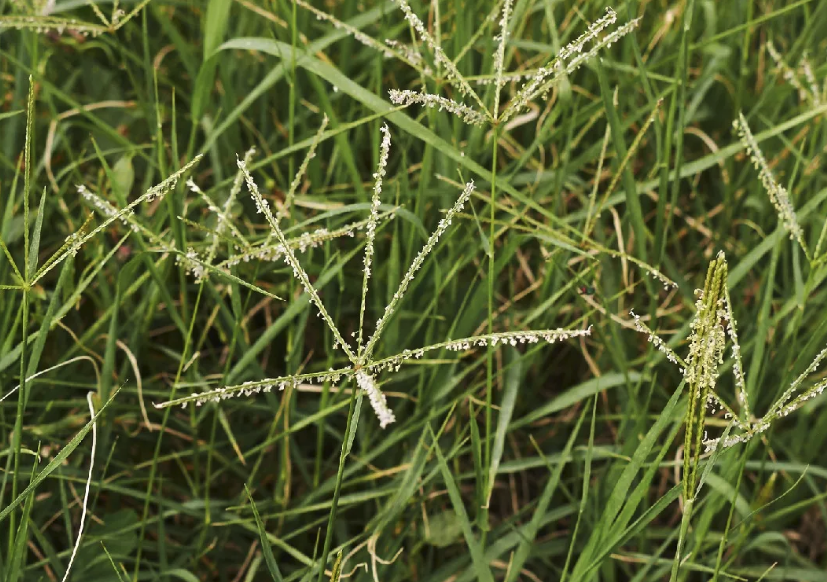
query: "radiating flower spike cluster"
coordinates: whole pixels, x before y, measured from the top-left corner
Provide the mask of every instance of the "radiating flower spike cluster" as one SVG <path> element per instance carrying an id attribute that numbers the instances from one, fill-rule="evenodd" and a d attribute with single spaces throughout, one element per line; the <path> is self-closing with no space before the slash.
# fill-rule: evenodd
<path id="1" fill-rule="evenodd" d="M 37 263 L 29 257 L 29 228 L 24 229 L 23 240 L 25 250 L 23 269 L 20 269 L 1 236 L 0 247 L 12 270 L 12 275 L 17 281 L 18 285 L 0 285 L 0 290 L 20 290 L 25 291 L 33 286 L 64 261 L 77 255 L 83 245 L 117 221 L 121 221 L 134 232 L 149 231 L 135 220 L 134 209 L 141 204 L 151 202 L 164 196 L 176 187 L 180 178 L 199 162 L 203 155 L 199 155 L 184 166 L 161 182 L 151 187 L 120 210 L 82 184 L 77 186 L 77 192 L 81 199 L 91 206 L 104 219 L 96 228 L 91 228 L 95 214 L 89 214 L 79 228 L 67 236 L 61 246 L 36 269 Z M 26 105 L 26 114 L 25 137 L 22 165 L 24 172 L 24 193 L 30 190 L 31 171 L 34 165 L 32 161 L 32 149 L 34 133 L 35 103 L 35 86 L 33 78 L 30 74 Z M 23 222 L 29 224 L 29 198 L 27 194 L 23 199 Z M 153 232 L 150 237 L 157 237 Z"/>
<path id="2" fill-rule="evenodd" d="M 117 210 L 98 196 L 93 194 L 85 186 L 78 186 L 78 192 L 83 198 L 92 203 L 95 208 L 106 216 L 105 220 L 95 228 L 87 233 L 72 233 L 67 237 L 66 242 L 56 254 L 43 264 L 34 277 L 32 283 L 37 282 L 69 256 L 75 256 L 83 245 L 114 222 L 121 220 L 131 224 L 130 218 L 139 204 L 151 202 L 164 196 L 176 187 L 178 180 L 200 161 L 202 155 L 198 154 L 193 160 L 158 184 L 150 188 L 146 192 L 122 209 Z"/>
<path id="3" fill-rule="evenodd" d="M 294 276 L 302 285 L 307 292 L 313 304 L 317 307 L 319 314 L 325 321 L 333 333 L 335 338 L 345 351 L 349 359 L 354 359 L 353 352 L 342 337 L 338 329 L 328 313 L 318 294 L 295 255 L 270 208 L 268 203 L 262 196 L 252 176 L 247 169 L 244 161 L 239 159 L 236 164 L 244 174 L 248 189 L 257 207 L 257 212 L 263 213 L 279 243 L 284 247 L 283 259 L 292 268 Z"/>
<path id="4" fill-rule="evenodd" d="M 827 379 L 823 378 L 805 390 L 801 390 L 804 383 L 827 357 L 827 347 L 818 353 L 813 361 L 794 381 L 762 418 L 757 418 L 751 413 L 746 384 L 746 373 L 743 365 L 737 327 L 727 284 L 728 269 L 724 253 L 720 252 L 710 264 L 703 290 L 696 290 L 696 312 L 691 324 L 689 354 L 685 364 L 633 311 L 634 325 L 637 330 L 648 335 L 651 343 L 667 356 L 668 361 L 678 365 L 690 390 L 684 458 L 687 491 L 693 490 L 701 444 L 707 454 L 719 447 L 726 448 L 748 441 L 766 431 L 773 421 L 788 415 L 827 390 Z M 718 370 L 723 361 L 728 337 L 731 345 L 732 366 L 737 404 L 731 408 L 717 392 Z M 725 420 L 729 421 L 738 431 L 719 438 L 708 439 L 704 420 L 707 411 L 711 414 L 722 412 Z"/>
<path id="5" fill-rule="evenodd" d="M 489 110 L 467 81 L 433 38 L 405 0 L 394 0 L 411 26 L 433 53 L 436 63 L 445 68 L 447 81 L 458 89 L 461 96 L 469 95 L 474 102 L 473 106 L 453 99 L 425 92 L 392 89 L 389 93 L 391 101 L 398 105 L 418 105 L 426 107 L 437 107 L 456 116 L 469 125 L 503 124 L 527 106 L 529 102 L 541 95 L 545 96 L 552 87 L 596 55 L 605 47 L 609 47 L 638 26 L 639 19 L 632 20 L 601 37 L 602 33 L 617 22 L 617 14 L 610 7 L 604 16 L 588 26 L 587 30 L 561 50 L 556 57 L 528 77 L 526 81 L 505 109 L 500 113 L 501 91 L 507 82 L 524 78 L 526 73 L 505 71 L 510 19 L 513 7 L 513 0 L 504 0 L 498 23 L 499 31 L 495 38 L 497 44 L 493 57 L 493 82 L 495 86 L 493 107 Z M 591 41 L 595 43 L 589 50 L 585 50 Z M 485 79 L 482 84 L 491 83 Z"/>
<path id="6" fill-rule="evenodd" d="M 496 45 L 493 55 L 493 72 L 475 81 L 479 85 L 495 84 L 494 101 L 490 109 L 455 65 L 465 54 L 466 48 L 454 60 L 448 57 L 441 46 L 411 7 L 407 0 L 393 0 L 412 29 L 432 55 L 434 64 L 444 75 L 438 80 L 456 89 L 459 94 L 457 98 L 433 94 L 426 91 L 399 90 L 393 89 L 388 93 L 393 104 L 405 106 L 417 105 L 448 112 L 470 125 L 503 124 L 516 115 L 538 96 L 545 96 L 551 88 L 586 62 L 636 28 L 640 19 L 633 20 L 604 35 L 605 31 L 617 22 L 617 13 L 607 7 L 606 14 L 589 25 L 583 33 L 563 48 L 558 55 L 536 71 L 505 71 L 506 55 L 509 39 L 509 27 L 515 0 L 503 0 L 501 11 L 495 6 L 477 35 L 495 22 L 499 29 L 494 38 Z M 318 20 L 329 22 L 338 30 L 345 32 L 361 43 L 378 51 L 386 58 L 396 58 L 406 63 L 427 77 L 432 78 L 434 72 L 423 58 L 416 45 L 410 46 L 393 39 L 380 42 L 357 28 L 341 21 L 304 0 L 296 0 L 298 5 L 314 14 Z M 526 81 L 508 105 L 501 111 L 501 91 L 508 82 Z"/>
<path id="7" fill-rule="evenodd" d="M 461 95 L 470 95 L 482 110 L 486 110 L 479 96 L 468 83 L 459 71 L 453 61 L 445 55 L 444 51 L 435 41 L 426 28 L 424 24 L 413 11 L 406 0 L 393 0 L 403 13 L 405 18 L 422 40 L 434 54 L 434 58 L 438 66 L 444 67 L 446 72 L 446 80 L 457 87 Z"/>
<path id="8" fill-rule="evenodd" d="M 275 235 L 271 230 L 264 241 L 252 245 L 235 225 L 231 210 L 245 181 L 245 171 L 239 168 L 230 188 L 229 195 L 221 208 L 191 179 L 186 182 L 190 190 L 201 198 L 210 212 L 216 217 L 217 223 L 215 229 L 208 229 L 197 223 L 190 223 L 193 227 L 207 232 L 211 238 L 207 250 L 199 252 L 191 246 L 185 253 L 176 251 L 176 261 L 200 282 L 207 278 L 211 273 L 246 284 L 232 275 L 232 267 L 254 260 L 275 261 L 284 257 L 286 247 L 300 253 L 339 237 L 354 236 L 356 231 L 365 227 L 369 221 L 357 221 L 336 229 L 321 228 L 286 239 L 287 247 L 274 239 Z M 286 193 L 284 202 L 275 217 L 276 222 L 288 215 L 302 180 L 324 134 L 328 120 L 325 116 L 311 143 L 305 156 Z M 228 258 L 213 265 L 221 240 L 227 241 L 228 249 L 233 251 Z M 243 157 L 242 166 L 247 169 L 256 151 L 252 147 Z M 155 243 L 163 250 L 170 251 L 169 245 Z M 381 218 L 392 217 L 393 212 L 383 213 Z M 260 288 L 247 284 L 250 289 L 261 292 Z"/>
<path id="9" fill-rule="evenodd" d="M 440 238 L 452 223 L 454 216 L 461 211 L 474 190 L 474 181 L 469 181 L 465 186 L 463 191 L 453 206 L 439 222 L 437 227 L 423 247 L 413 260 L 408 270 L 403 277 L 391 301 L 385 308 L 383 315 L 377 320 L 374 333 L 368 342 L 364 350 L 363 357 L 369 358 L 387 323 L 393 315 L 411 283 L 427 257 L 435 248 Z"/>
<path id="10" fill-rule="evenodd" d="M 379 128 L 382 136 L 368 219 L 362 223 L 366 231 L 360 326 L 355 350 L 347 343 L 333 321 L 307 274 L 296 257 L 294 241 L 287 239 L 268 203 L 262 196 L 248 167 L 249 156 L 236 162 L 259 214 L 263 214 L 277 242 L 276 247 L 262 246 L 257 252 L 266 249 L 291 267 L 294 276 L 301 284 L 334 336 L 334 348 L 340 347 L 349 361 L 347 366 L 322 372 L 293 375 L 271 378 L 197 392 L 155 405 L 159 408 L 192 403 L 198 406 L 239 396 L 249 396 L 314 382 L 335 384 L 352 380 L 367 397 L 383 429 L 395 422 L 396 417 L 379 385 L 377 375 L 384 371 L 397 371 L 406 360 L 422 358 L 427 352 L 438 350 L 462 352 L 486 346 L 536 344 L 542 341 L 549 344 L 590 335 L 592 328 L 508 331 L 446 341 L 412 350 L 406 349 L 396 355 L 376 360 L 372 358 L 373 351 L 387 324 L 396 312 L 407 290 L 429 254 L 435 250 L 439 241 L 467 202 L 474 190 L 473 180 L 467 183 L 451 208 L 447 210 L 423 247 L 413 260 L 392 299 L 377 322 L 373 333 L 367 342 L 363 342 L 363 327 L 369 281 L 372 274 L 376 233 L 380 218 L 381 196 L 386 176 L 391 145 L 391 133 L 386 124 Z M 194 251 L 184 255 L 182 260 L 206 268 L 207 264 Z"/>
<path id="11" fill-rule="evenodd" d="M 539 70 L 523 85 L 504 112 L 500 119 L 503 124 L 525 108 L 529 102 L 542 95 L 546 95 L 553 86 L 578 69 L 586 62 L 593 58 L 604 48 L 610 47 L 638 27 L 640 18 L 629 21 L 601 38 L 600 34 L 616 23 L 618 17 L 612 8 L 608 7 L 605 15 L 590 25 L 585 33 L 564 47 L 557 56 Z M 587 45 L 594 40 L 593 46 L 589 50 L 585 51 Z"/>

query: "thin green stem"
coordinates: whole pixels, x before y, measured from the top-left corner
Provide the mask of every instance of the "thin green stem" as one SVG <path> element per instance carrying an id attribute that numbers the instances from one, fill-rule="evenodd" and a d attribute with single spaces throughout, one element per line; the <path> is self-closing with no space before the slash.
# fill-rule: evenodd
<path id="1" fill-rule="evenodd" d="M 18 480 L 20 460 L 22 449 L 22 426 L 26 403 L 28 395 L 26 381 L 26 362 L 28 335 L 27 331 L 29 302 L 28 289 L 23 290 L 21 307 L 22 311 L 22 337 L 20 363 L 20 388 L 19 388 L 17 409 L 14 427 L 14 461 L 12 477 L 12 500 L 17 499 L 18 489 Z M 10 552 L 15 541 L 15 515 L 13 511 L 9 516 L 10 530 Z"/>
<path id="2" fill-rule="evenodd" d="M 488 250 L 489 259 L 488 264 L 488 301 L 487 330 L 489 335 L 493 333 L 495 281 L 495 226 L 496 204 L 496 190 L 498 141 L 500 128 L 495 126 L 492 137 L 492 170 L 490 210 Z M 494 355 L 495 349 L 493 345 L 488 345 L 486 361 L 486 401 L 485 424 L 486 436 L 484 446 L 484 458 L 485 466 L 490 466 L 491 458 L 492 428 L 492 407 L 494 383 Z M 487 508 L 483 508 L 485 517 L 482 523 L 487 524 Z M 484 486 L 485 490 L 489 490 L 490 484 L 486 482 Z"/>
<path id="3" fill-rule="evenodd" d="M 684 507 L 676 550 L 670 577 L 670 582 L 676 582 L 680 570 L 681 562 L 681 554 L 688 531 L 695 499 L 684 499 Z"/>
<path id="4" fill-rule="evenodd" d="M 354 413 L 356 397 L 360 389 L 355 389 L 351 391 L 346 428 L 342 442 L 339 463 L 331 509 L 329 516 L 322 553 L 319 562 L 319 570 L 317 582 L 324 582 L 325 566 L 327 562 L 332 543 L 333 532 L 344 473 L 345 462 L 347 454 L 347 444 L 349 439 Z"/>
<path id="5" fill-rule="evenodd" d="M 726 548 L 728 536 L 731 528 L 735 511 L 738 494 L 740 490 L 746 462 L 748 455 L 746 449 L 741 456 L 741 461 L 739 465 L 739 471 L 737 480 L 735 486 L 732 491 L 732 499 L 726 525 L 720 541 L 716 559 L 715 570 L 713 575 L 712 582 L 717 582 L 721 571 L 724 549 Z"/>

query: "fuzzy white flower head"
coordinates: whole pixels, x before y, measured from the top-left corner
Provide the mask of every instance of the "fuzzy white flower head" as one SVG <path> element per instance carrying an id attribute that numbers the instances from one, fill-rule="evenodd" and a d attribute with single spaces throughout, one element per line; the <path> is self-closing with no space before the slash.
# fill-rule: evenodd
<path id="1" fill-rule="evenodd" d="M 380 422 L 380 427 L 384 429 L 395 421 L 395 416 L 392 410 L 388 406 L 387 401 L 385 396 L 378 387 L 374 378 L 362 369 L 356 372 L 355 377 L 358 385 L 367 395 L 371 405 L 376 415 Z"/>

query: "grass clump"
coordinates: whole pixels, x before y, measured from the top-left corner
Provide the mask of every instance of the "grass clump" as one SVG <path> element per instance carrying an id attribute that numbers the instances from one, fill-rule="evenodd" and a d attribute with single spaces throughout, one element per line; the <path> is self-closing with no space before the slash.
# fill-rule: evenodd
<path id="1" fill-rule="evenodd" d="M 827 70 L 823 59 L 827 4 L 804 0 L 787 4 L 625 4 L 390 0 L 355 3 L 211 1 L 197 6 L 167 1 L 90 3 L 17 0 L 0 4 L 0 74 L 8 90 L 0 96 L 0 576 L 5 580 L 436 580 L 821 580 L 827 566 L 825 480 L 827 473 L 826 349 L 827 207 Z"/>

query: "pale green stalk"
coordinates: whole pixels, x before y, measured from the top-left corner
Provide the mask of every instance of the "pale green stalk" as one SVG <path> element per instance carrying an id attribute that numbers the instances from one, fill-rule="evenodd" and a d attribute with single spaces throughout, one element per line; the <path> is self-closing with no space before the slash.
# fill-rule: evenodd
<path id="1" fill-rule="evenodd" d="M 493 121 L 493 119 L 478 95 L 459 71 L 453 61 L 447 57 L 442 49 L 435 41 L 422 22 L 411 9 L 406 0 L 393 0 L 402 11 L 406 19 L 432 51 L 435 57 L 437 64 L 444 66 L 447 72 L 447 81 L 457 86 L 461 94 L 470 94 L 477 103 L 488 119 Z"/>
<path id="2" fill-rule="evenodd" d="M 364 268 L 357 346 L 360 358 L 360 362 L 364 363 L 362 359 L 364 319 L 369 281 L 371 274 L 374 251 L 375 234 L 379 215 L 379 208 L 381 204 L 381 196 L 383 180 L 386 173 L 387 166 L 391 143 L 391 135 L 388 127 L 385 123 L 380 129 L 383 135 L 380 150 L 378 166 L 376 171 L 369 218 L 366 230 L 367 236 L 364 258 Z"/>
<path id="3" fill-rule="evenodd" d="M 294 197 L 303 177 L 306 173 L 310 160 L 314 158 L 317 147 L 320 142 L 329 121 L 325 113 L 321 124 L 315 135 L 305 156 L 289 187 L 284 203 L 275 216 L 279 221 L 288 214 L 292 206 Z"/>
<path id="4" fill-rule="evenodd" d="M 97 227 L 86 235 L 78 236 L 75 232 L 67 238 L 68 246 L 47 262 L 43 266 L 35 275 L 32 284 L 38 281 L 70 255 L 76 255 L 81 246 L 112 223 L 131 213 L 135 207 L 145 201 L 149 201 L 163 196 L 175 187 L 179 178 L 191 168 L 199 162 L 203 154 L 199 154 L 191 161 L 169 177 L 157 185 L 152 187 L 134 201 L 107 219 Z"/>
<path id="5" fill-rule="evenodd" d="M 328 313 L 317 292 L 310 281 L 308 276 L 300 264 L 271 211 L 268 204 L 261 195 L 256 184 L 247 169 L 244 161 L 239 159 L 236 163 L 244 174 L 248 188 L 257 206 L 259 212 L 263 213 L 278 241 L 284 248 L 284 259 L 291 267 L 295 276 L 306 290 L 311 300 L 316 306 L 321 316 L 325 321 L 333 334 L 337 344 L 341 346 L 350 361 L 355 363 L 357 358 L 344 339 Z"/>
<path id="6" fill-rule="evenodd" d="M 474 184 L 471 180 L 465 186 L 463 191 L 453 206 L 439 222 L 437 228 L 430 236 L 428 240 L 412 262 L 408 270 L 402 279 L 391 301 L 386 307 L 382 317 L 377 321 L 374 334 L 368 341 L 363 352 L 363 360 L 368 361 L 378 340 L 381 336 L 383 330 L 388 321 L 394 314 L 398 305 L 425 259 L 435 247 L 439 239 L 451 224 L 454 217 L 464 206 L 474 189 Z"/>
<path id="7" fill-rule="evenodd" d="M 487 334 L 493 334 L 495 283 L 495 251 L 496 241 L 495 236 L 497 165 L 498 143 L 501 126 L 497 125 L 494 129 L 492 137 L 492 155 L 491 174 L 492 172 L 489 212 L 487 288 Z M 486 355 L 486 391 L 484 456 L 483 460 L 484 466 L 491 466 L 491 449 L 493 441 L 492 426 L 492 418 L 494 383 L 494 351 L 493 346 L 489 346 Z M 486 502 L 481 509 L 481 522 L 486 530 L 489 526 L 488 521 L 488 503 Z M 490 495 L 491 485 L 488 481 L 488 472 L 484 476 L 483 491 L 487 491 L 486 500 Z M 485 537 L 483 537 L 483 547 L 485 543 Z"/>
<path id="8" fill-rule="evenodd" d="M 494 57 L 495 81 L 494 100 L 493 115 L 495 120 L 499 119 L 500 99 L 501 90 L 504 85 L 503 77 L 503 73 L 505 57 L 505 51 L 508 39 L 508 29 L 512 6 L 512 0 L 505 0 L 503 7 L 502 16 L 500 22 L 500 33 L 497 38 L 498 42 L 497 48 Z"/>
<path id="9" fill-rule="evenodd" d="M 594 184 L 589 199 L 589 204 L 586 217 L 585 226 L 581 236 L 581 242 L 588 238 L 594 226 L 597 217 L 594 213 L 594 209 L 600 182 L 600 177 L 602 173 L 603 166 L 611 133 L 611 126 L 607 124 L 596 171 L 594 175 Z M 607 198 L 604 195 L 604 200 Z"/>
<path id="10" fill-rule="evenodd" d="M 26 125 L 24 147 L 24 184 L 23 195 L 24 217 L 23 231 L 24 239 L 23 259 L 24 263 L 23 275 L 24 281 L 21 306 L 22 314 L 22 337 L 20 359 L 20 389 L 13 431 L 14 460 L 12 477 L 12 499 L 17 499 L 17 478 L 22 450 L 23 422 L 28 395 L 26 381 L 26 375 L 29 315 L 29 292 L 34 282 L 31 278 L 29 232 L 29 195 L 31 187 L 32 162 L 32 152 L 35 96 L 33 77 L 29 75 L 29 83 L 27 99 Z M 10 517 L 10 533 L 9 537 L 10 549 L 16 537 L 14 513 Z"/>

